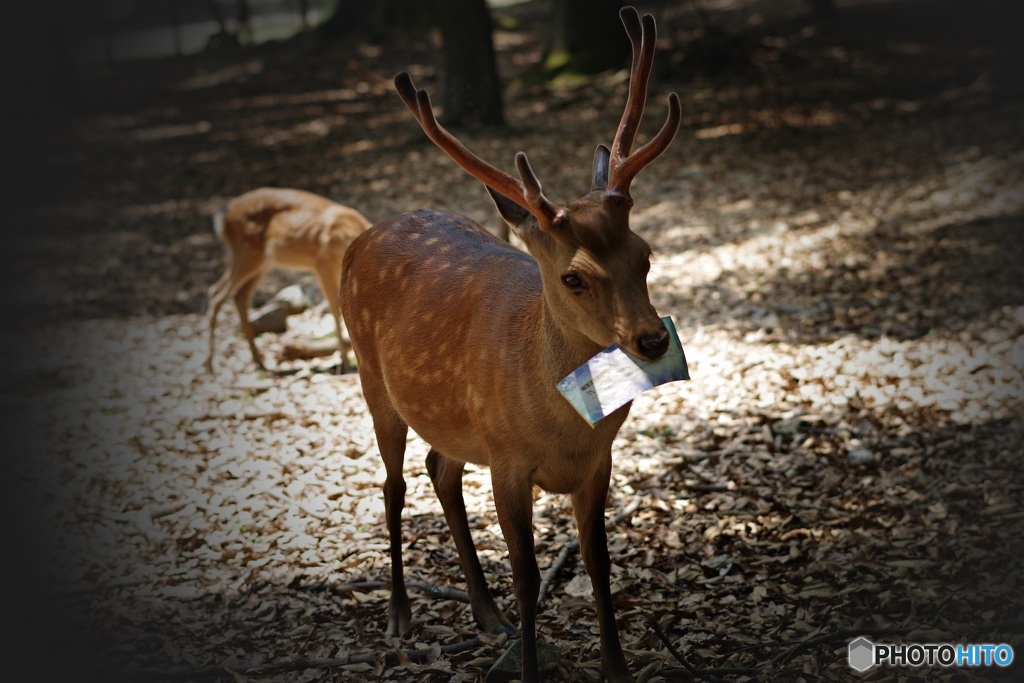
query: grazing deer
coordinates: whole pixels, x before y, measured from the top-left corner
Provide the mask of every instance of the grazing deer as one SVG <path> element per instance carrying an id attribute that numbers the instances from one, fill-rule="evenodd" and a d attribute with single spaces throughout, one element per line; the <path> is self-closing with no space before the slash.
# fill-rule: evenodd
<path id="1" fill-rule="evenodd" d="M 514 157 L 521 182 L 472 154 L 436 121 L 427 92 L 415 88 L 407 72 L 396 75 L 395 88 L 430 140 L 486 187 L 502 217 L 521 237 L 530 254 L 514 248 L 463 215 L 444 211 L 419 210 L 384 220 L 355 239 L 345 256 L 341 285 L 342 305 L 386 474 L 384 493 L 392 577 L 387 636 L 403 637 L 411 627 L 411 609 L 403 577 L 401 519 L 405 490 L 403 462 L 409 426 L 430 445 L 426 466 L 458 550 L 474 616 L 486 631 L 514 633 L 514 628 L 490 596 L 469 529 L 462 490 L 464 464 L 489 465 L 497 517 L 509 554 L 522 635 L 522 680 L 537 680 L 536 617 L 540 578 L 533 540 L 533 487 L 571 495 L 585 567 L 592 581 L 600 630 L 604 675 L 611 681 L 633 681 L 623 655 L 612 604 L 604 512 L 610 483 L 612 442 L 629 412 L 629 403 L 590 427 L 556 389 L 556 383 L 603 348 L 616 343 L 636 356 L 655 360 L 669 348 L 669 334 L 650 302 L 646 280 L 651 249 L 629 226 L 632 179 L 667 148 L 680 124 L 680 104 L 674 92 L 668 97 L 668 119 L 650 143 L 630 153 L 644 107 L 655 46 L 655 19 L 628 6 L 619 12 L 634 49 L 628 100 L 611 148 L 597 146 L 590 193 L 562 207 L 547 199 L 523 152 Z"/>
<path id="2" fill-rule="evenodd" d="M 341 372 L 348 372 L 347 346 L 341 333 L 342 315 L 338 300 L 338 290 L 344 253 L 355 238 L 371 225 L 358 211 L 315 194 L 297 189 L 262 187 L 247 192 L 229 201 L 222 211 L 214 215 L 214 231 L 226 247 L 227 266 L 223 276 L 209 288 L 208 327 L 208 353 L 205 363 L 206 372 L 211 372 L 214 354 L 216 321 L 219 310 L 229 296 L 234 298 L 242 329 L 256 364 L 261 370 L 265 368 L 248 314 L 253 294 L 263 275 L 275 268 L 314 272 L 334 319 L 341 357 Z"/>

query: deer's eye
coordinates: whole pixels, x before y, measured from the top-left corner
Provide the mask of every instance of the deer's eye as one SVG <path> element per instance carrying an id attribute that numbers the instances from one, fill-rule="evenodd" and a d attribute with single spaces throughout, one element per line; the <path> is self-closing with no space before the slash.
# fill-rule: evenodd
<path id="1" fill-rule="evenodd" d="M 587 289 L 585 282 L 581 279 L 577 273 L 571 272 L 562 276 L 561 280 L 565 286 L 574 291 L 581 291 Z"/>

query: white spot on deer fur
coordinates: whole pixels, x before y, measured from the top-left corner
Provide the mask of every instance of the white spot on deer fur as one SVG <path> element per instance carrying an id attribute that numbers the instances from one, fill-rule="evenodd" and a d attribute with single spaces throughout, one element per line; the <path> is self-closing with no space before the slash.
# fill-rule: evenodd
<path id="1" fill-rule="evenodd" d="M 342 212 L 340 207 L 328 207 L 320 213 L 320 220 L 326 224 L 332 224 Z"/>
<path id="2" fill-rule="evenodd" d="M 479 393 L 472 388 L 470 388 L 468 392 L 469 401 L 472 409 L 479 411 L 482 410 L 485 404 L 485 398 Z"/>

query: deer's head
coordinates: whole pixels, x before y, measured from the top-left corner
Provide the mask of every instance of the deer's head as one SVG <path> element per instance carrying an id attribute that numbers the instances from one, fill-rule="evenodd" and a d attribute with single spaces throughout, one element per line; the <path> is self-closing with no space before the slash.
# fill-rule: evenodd
<path id="1" fill-rule="evenodd" d="M 635 176 L 667 148 L 680 124 L 680 103 L 674 92 L 668 96 L 669 114 L 657 136 L 635 152 L 630 152 L 644 108 L 655 47 L 656 31 L 652 15 L 640 16 L 633 7 L 624 7 L 619 13 L 634 48 L 628 100 L 611 148 L 599 144 L 594 157 L 591 192 L 576 201 L 560 207 L 546 198 L 524 152 L 518 152 L 515 159 L 519 180 L 476 157 L 436 121 L 427 92 L 416 89 L 406 71 L 395 77 L 396 89 L 430 139 L 471 175 L 484 183 L 503 219 L 516 231 L 540 267 L 546 304 L 560 326 L 580 332 L 601 347 L 616 343 L 634 355 L 654 359 L 664 354 L 669 344 L 668 333 L 650 302 L 646 281 L 652 251 L 646 242 L 630 229 L 629 216 L 633 203 L 628 187 Z"/>

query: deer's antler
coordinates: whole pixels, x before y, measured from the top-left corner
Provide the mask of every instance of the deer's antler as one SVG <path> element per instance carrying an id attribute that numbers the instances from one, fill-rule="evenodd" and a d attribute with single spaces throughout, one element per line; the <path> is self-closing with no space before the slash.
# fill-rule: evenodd
<path id="1" fill-rule="evenodd" d="M 641 18 L 635 8 L 628 6 L 620 9 L 620 17 L 630 39 L 632 47 L 632 64 L 627 102 L 611 148 L 608 193 L 628 196 L 631 181 L 644 167 L 664 152 L 674 137 L 680 122 L 680 104 L 677 94 L 671 93 L 668 97 L 669 111 L 666 121 L 656 136 L 635 153 L 631 153 L 637 130 L 644 111 L 648 85 L 656 44 L 656 25 L 652 15 L 646 14 Z"/>
<path id="2" fill-rule="evenodd" d="M 415 88 L 410 75 L 405 70 L 397 74 L 394 82 L 399 95 L 410 110 L 430 140 L 434 143 L 468 173 L 489 187 L 518 204 L 535 216 L 543 229 L 554 224 L 563 211 L 543 195 L 540 182 L 531 168 L 524 152 L 516 153 L 516 165 L 521 181 L 482 160 L 471 152 L 449 132 L 438 123 L 433 112 L 429 96 L 425 90 Z"/>

